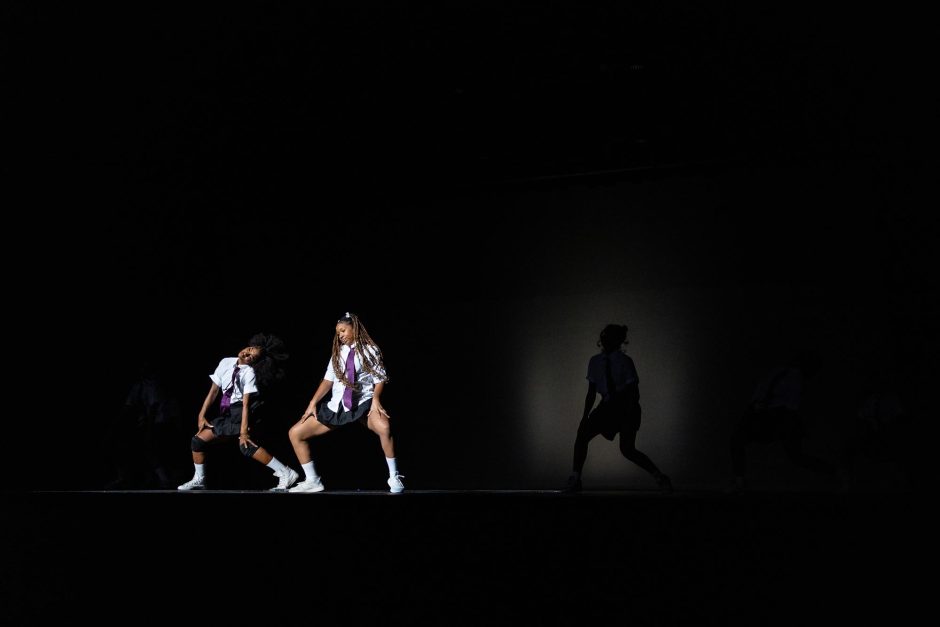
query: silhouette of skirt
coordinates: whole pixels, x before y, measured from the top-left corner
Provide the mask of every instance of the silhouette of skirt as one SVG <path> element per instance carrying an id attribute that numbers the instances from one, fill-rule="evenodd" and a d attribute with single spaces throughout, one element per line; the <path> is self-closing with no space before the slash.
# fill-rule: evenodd
<path id="1" fill-rule="evenodd" d="M 368 413 L 371 407 L 371 398 L 367 400 L 347 411 L 341 401 L 338 406 L 338 412 L 334 412 L 328 408 L 328 400 L 321 401 L 317 408 L 317 420 L 321 423 L 331 426 L 342 426 L 358 420 L 365 417 Z"/>
<path id="2" fill-rule="evenodd" d="M 612 441 L 617 434 L 623 432 L 633 433 L 639 429 L 641 420 L 641 409 L 638 403 L 602 402 L 589 414 L 587 420 L 593 430 L 599 431 L 607 440 Z"/>

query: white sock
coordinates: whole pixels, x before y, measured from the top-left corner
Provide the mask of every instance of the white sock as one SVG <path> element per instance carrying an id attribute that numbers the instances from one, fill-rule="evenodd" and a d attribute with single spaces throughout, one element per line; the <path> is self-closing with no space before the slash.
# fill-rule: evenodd
<path id="1" fill-rule="evenodd" d="M 273 456 L 271 460 L 267 465 L 270 468 L 277 474 L 281 474 L 286 468 L 286 466 L 275 458 Z"/>
<path id="2" fill-rule="evenodd" d="M 319 478 L 317 474 L 315 468 L 313 460 L 309 461 L 309 462 L 302 464 L 302 468 L 305 474 L 305 480 L 310 481 L 315 480 Z"/>
<path id="3" fill-rule="evenodd" d="M 204 478 L 205 473 L 204 472 L 204 464 L 194 463 L 195 473 L 193 478 L 200 479 Z"/>
<path id="4" fill-rule="evenodd" d="M 389 470 L 390 477 L 394 477 L 398 474 L 397 467 L 397 462 L 395 457 L 386 457 L 386 460 Z"/>

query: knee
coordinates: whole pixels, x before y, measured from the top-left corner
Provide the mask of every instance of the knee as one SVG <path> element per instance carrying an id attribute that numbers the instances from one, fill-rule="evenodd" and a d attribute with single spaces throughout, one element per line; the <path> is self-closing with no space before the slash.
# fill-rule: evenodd
<path id="1" fill-rule="evenodd" d="M 244 456 L 248 458 L 252 458 L 259 448 L 253 444 L 249 443 L 244 443 L 246 444 L 239 443 L 239 450 Z"/>
<path id="2" fill-rule="evenodd" d="M 383 418 L 377 418 L 372 421 L 371 430 L 380 436 L 385 437 L 391 437 L 391 427 L 389 421 Z"/>
<path id="3" fill-rule="evenodd" d="M 193 436 L 191 442 L 191 450 L 194 452 L 203 452 L 206 448 L 208 443 L 197 436 Z"/>
<path id="4" fill-rule="evenodd" d="M 292 444 L 296 444 L 302 442 L 305 438 L 302 437 L 301 432 L 301 426 L 299 423 L 294 425 L 289 429 L 288 436 Z"/>
<path id="5" fill-rule="evenodd" d="M 636 448 L 633 444 L 621 442 L 620 447 L 621 454 L 628 459 L 632 459 L 637 452 Z"/>

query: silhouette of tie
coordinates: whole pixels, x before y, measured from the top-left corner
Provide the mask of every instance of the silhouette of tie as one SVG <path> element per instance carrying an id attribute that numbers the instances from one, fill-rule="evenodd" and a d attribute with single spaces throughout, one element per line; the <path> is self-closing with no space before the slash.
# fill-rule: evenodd
<path id="1" fill-rule="evenodd" d="M 346 377 L 352 386 L 356 381 L 355 362 L 355 348 L 350 348 L 346 361 Z M 343 395 L 343 405 L 347 410 L 351 410 L 352 406 L 352 387 L 347 386 Z"/>
<path id="2" fill-rule="evenodd" d="M 616 386 L 613 379 L 612 374 L 611 354 L 607 354 L 605 361 L 605 374 L 608 398 L 606 399 L 609 401 L 613 399 L 616 390 Z"/>
<path id="3" fill-rule="evenodd" d="M 230 406 L 231 402 L 231 398 L 235 387 L 239 366 L 236 365 L 234 368 L 231 383 L 230 385 L 223 393 L 221 401 L 221 412 L 224 414 Z"/>

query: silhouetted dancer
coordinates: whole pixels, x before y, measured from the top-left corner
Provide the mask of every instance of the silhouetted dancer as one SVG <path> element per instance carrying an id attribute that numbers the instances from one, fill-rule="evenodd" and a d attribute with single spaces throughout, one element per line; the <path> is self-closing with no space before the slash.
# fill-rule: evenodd
<path id="1" fill-rule="evenodd" d="M 904 490 L 910 488 L 911 470 L 905 449 L 910 445 L 913 437 L 911 426 L 913 421 L 890 380 L 891 374 L 882 368 L 877 375 L 872 376 L 865 388 L 865 396 L 859 404 L 843 443 L 841 465 L 843 488 L 849 491 L 857 489 L 867 484 L 871 487 L 879 486 Z M 861 471 L 867 466 L 877 469 L 877 475 L 872 475 L 865 481 L 860 481 Z"/>
<path id="2" fill-rule="evenodd" d="M 131 385 L 121 412 L 111 424 L 108 432 L 107 445 L 113 456 L 116 476 L 104 489 L 171 488 L 171 477 L 167 468 L 168 448 L 178 409 L 175 399 L 170 396 L 162 378 L 151 361 L 144 361 L 140 367 L 139 378 Z"/>
<path id="3" fill-rule="evenodd" d="M 802 447 L 805 430 L 801 409 L 804 384 L 816 375 L 820 366 L 819 355 L 813 351 L 804 351 L 798 355 L 792 364 L 774 369 L 759 383 L 743 416 L 731 437 L 731 451 L 733 480 L 729 492 L 740 493 L 747 488 L 746 472 L 747 466 L 746 446 L 753 442 L 769 443 L 780 441 L 789 460 L 795 465 L 826 476 L 835 475 L 835 467 L 827 462 L 805 452 Z"/>
<path id="4" fill-rule="evenodd" d="M 660 471 L 647 455 L 636 449 L 635 440 L 641 421 L 641 407 L 639 403 L 638 376 L 633 360 L 622 350 L 628 330 L 627 325 L 609 324 L 601 331 L 597 344 L 603 350 L 589 360 L 587 376 L 588 389 L 574 447 L 573 466 L 566 491 L 579 491 L 582 486 L 582 470 L 587 457 L 588 443 L 599 434 L 611 442 L 619 432 L 620 436 L 619 448 L 624 457 L 647 471 L 654 479 L 659 489 L 665 493 L 672 492 L 672 485 L 669 477 Z M 599 393 L 602 399 L 595 409 L 594 404 Z"/>

